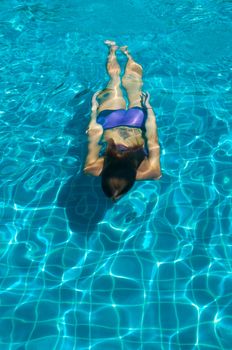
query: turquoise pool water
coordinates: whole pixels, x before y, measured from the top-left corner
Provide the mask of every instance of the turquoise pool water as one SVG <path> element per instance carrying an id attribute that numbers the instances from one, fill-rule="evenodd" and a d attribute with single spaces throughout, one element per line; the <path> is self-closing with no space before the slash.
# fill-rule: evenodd
<path id="1" fill-rule="evenodd" d="M 1 0 L 0 9 L 0 72 L 0 147 L 1 151 L 0 220 L 0 350 L 7 350 L 86 350 L 203 350 L 232 349 L 232 235 L 231 214 L 232 134 L 231 130 L 232 24 L 232 1 L 215 0 L 167 1 L 156 0 L 94 1 L 62 0 L 45 1 Z M 162 178 L 158 181 L 137 182 L 133 189 L 114 206 L 102 195 L 99 178 L 84 176 L 82 171 L 87 149 L 86 129 L 90 115 L 90 105 L 92 94 L 106 85 L 108 79 L 105 68 L 107 49 L 102 42 L 106 39 L 114 39 L 121 45 L 128 45 L 133 56 L 144 67 L 144 91 L 149 91 L 156 114 L 161 148 Z M 118 58 L 122 68 L 126 59 L 119 53 Z"/>

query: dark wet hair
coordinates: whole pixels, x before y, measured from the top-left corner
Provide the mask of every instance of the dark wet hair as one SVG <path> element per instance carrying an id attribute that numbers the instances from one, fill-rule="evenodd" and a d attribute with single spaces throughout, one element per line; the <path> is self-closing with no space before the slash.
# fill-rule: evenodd
<path id="1" fill-rule="evenodd" d="M 101 175 L 101 182 L 103 191 L 107 197 L 114 199 L 118 196 L 124 194 L 130 190 L 135 182 L 137 169 L 145 157 L 143 146 L 138 146 L 130 147 L 123 151 L 119 151 L 112 138 L 108 143 L 106 151 L 104 156 L 104 160 L 103 169 Z"/>

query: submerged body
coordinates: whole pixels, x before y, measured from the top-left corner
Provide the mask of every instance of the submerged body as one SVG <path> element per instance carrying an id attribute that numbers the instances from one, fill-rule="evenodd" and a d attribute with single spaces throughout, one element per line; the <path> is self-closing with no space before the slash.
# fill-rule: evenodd
<path id="1" fill-rule="evenodd" d="M 160 152 L 155 115 L 149 101 L 149 94 L 144 94 L 141 89 L 143 84 L 142 79 L 142 67 L 133 60 L 126 47 L 120 48 L 123 53 L 128 57 L 125 73 L 122 79 L 122 84 L 127 93 L 128 99 L 128 108 L 121 89 L 120 68 L 115 53 L 118 48 L 115 43 L 107 41 L 110 48 L 107 64 L 107 70 L 111 79 L 105 89 L 94 94 L 92 101 L 92 107 L 91 120 L 87 131 L 89 136 L 89 148 L 84 169 L 85 173 L 97 176 L 102 175 L 102 180 L 107 175 L 107 181 L 112 183 L 108 187 L 119 187 L 119 182 L 123 182 L 128 175 L 128 183 L 133 180 L 138 180 L 159 179 L 161 176 L 160 163 Z M 105 154 L 101 154 L 101 140 L 105 141 L 107 148 Z M 123 176 L 123 167 L 125 170 Z M 127 192 L 122 190 L 121 193 Z M 110 175 L 110 167 L 112 171 Z"/>

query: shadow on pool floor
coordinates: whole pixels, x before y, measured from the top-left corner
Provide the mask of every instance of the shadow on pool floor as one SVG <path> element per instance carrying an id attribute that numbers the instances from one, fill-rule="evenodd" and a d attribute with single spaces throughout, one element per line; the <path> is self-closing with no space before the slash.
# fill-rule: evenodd
<path id="1" fill-rule="evenodd" d="M 66 208 L 67 216 L 69 220 L 69 226 L 72 231 L 89 235 L 91 234 L 94 228 L 102 218 L 108 208 L 112 207 L 113 204 L 107 199 L 102 191 L 101 186 L 101 182 L 99 177 L 92 177 L 82 174 L 70 178 L 68 182 L 64 185 L 60 193 L 58 200 L 58 205 Z"/>
<path id="2" fill-rule="evenodd" d="M 94 228 L 103 217 L 107 209 L 114 205 L 105 196 L 101 188 L 101 178 L 99 177 L 88 176 L 83 173 L 83 169 L 81 169 L 80 173 L 69 179 L 60 192 L 58 199 L 58 205 L 66 208 L 66 211 L 69 222 L 70 229 L 74 232 L 90 236 Z M 76 155 L 80 156 L 81 163 L 83 166 L 85 159 L 88 145 L 87 142 L 87 138 L 83 131 L 87 129 L 90 116 L 90 109 L 92 92 L 88 88 L 77 94 L 68 104 L 76 110 L 73 117 L 65 127 L 64 134 L 73 136 L 75 141 L 75 146 L 70 148 L 69 149 L 67 155 L 73 157 Z M 83 104 L 79 102 L 85 100 Z"/>

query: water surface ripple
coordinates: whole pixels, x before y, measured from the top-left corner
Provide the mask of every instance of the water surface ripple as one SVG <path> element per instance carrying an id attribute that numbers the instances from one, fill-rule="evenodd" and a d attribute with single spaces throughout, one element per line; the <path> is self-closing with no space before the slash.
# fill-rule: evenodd
<path id="1" fill-rule="evenodd" d="M 232 338 L 232 276 L 231 201 L 232 147 L 231 114 L 232 101 L 231 88 L 232 68 L 231 63 L 232 1 L 219 0 L 163 1 L 159 0 L 77 1 L 1 0 L 0 33 L 0 150 L 0 242 L 0 350 L 37 350 L 43 349 L 61 350 L 91 349 L 98 350 L 231 350 Z M 85 130 L 89 121 L 91 96 L 96 91 L 104 87 L 108 79 L 105 69 L 107 50 L 103 43 L 104 39 L 114 39 L 121 45 L 128 45 L 134 58 L 144 67 L 144 91 L 150 91 L 152 104 L 156 112 L 161 152 L 162 178 L 158 181 L 141 181 L 119 202 L 113 205 L 103 196 L 99 178 L 84 176 L 82 169 L 87 150 Z M 121 66 L 125 66 L 125 59 L 120 52 L 118 58 Z"/>

